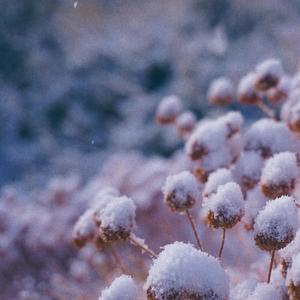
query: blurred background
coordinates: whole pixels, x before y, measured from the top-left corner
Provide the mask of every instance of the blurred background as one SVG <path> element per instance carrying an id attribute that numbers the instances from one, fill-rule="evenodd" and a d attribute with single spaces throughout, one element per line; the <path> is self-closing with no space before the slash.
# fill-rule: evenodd
<path id="1" fill-rule="evenodd" d="M 180 144 L 172 130 L 158 128 L 153 120 L 156 106 L 163 96 L 173 94 L 180 96 L 186 108 L 190 108 L 200 117 L 214 112 L 207 104 L 206 93 L 210 81 L 218 76 L 227 75 L 235 82 L 265 58 L 274 57 L 282 59 L 286 71 L 294 72 L 298 69 L 300 48 L 300 2 L 295 0 L 79 0 L 1 0 L 0 23 L 0 182 L 2 197 L 3 214 L 13 223 L 22 225 L 5 236 L 0 224 L 0 254 L 14 246 L 18 251 L 23 246 L 25 253 L 4 258 L 0 266 L 2 273 L 0 281 L 6 282 L 7 290 L 0 299 L 46 299 L 45 292 L 34 297 L 29 291 L 45 291 L 45 284 L 34 288 L 42 277 L 36 271 L 48 269 L 39 261 L 31 275 L 36 256 L 30 261 L 25 247 L 35 249 L 36 245 L 23 245 L 19 235 L 29 234 L 31 223 L 39 224 L 35 215 L 48 216 L 48 222 L 43 219 L 43 226 L 36 226 L 48 231 L 54 222 L 50 211 L 53 206 L 44 202 L 57 190 L 65 192 L 64 197 L 71 198 L 101 169 L 105 169 L 105 178 L 115 178 L 107 160 L 113 155 L 118 155 L 118 162 L 134 161 L 136 166 L 151 161 L 151 167 L 160 159 L 171 157 Z M 76 210 L 68 224 L 73 224 L 84 206 L 81 198 Z M 35 243 L 45 232 L 35 228 L 31 243 Z M 256 109 L 246 108 L 246 117 L 255 118 L 257 114 Z M 59 259 L 65 259 L 70 248 L 66 246 L 58 254 Z M 31 209 L 26 216 L 26 221 L 18 219 L 25 212 L 21 202 Z M 54 296 L 47 292 L 49 299 L 72 299 L 64 296 Z M 12 272 L 13 267 L 19 266 L 21 271 L 17 278 Z M 70 269 L 58 263 L 55 268 Z M 13 211 L 7 217 L 8 207 Z M 47 256 L 41 253 L 41 262 Z M 58 175 L 65 180 L 56 180 Z M 23 266 L 24 254 L 27 261 Z M 171 165 L 165 164 L 165 171 Z M 23 273 L 30 274 L 30 280 Z M 62 230 L 65 226 L 58 223 Z M 35 201 L 39 204 L 27 204 Z"/>

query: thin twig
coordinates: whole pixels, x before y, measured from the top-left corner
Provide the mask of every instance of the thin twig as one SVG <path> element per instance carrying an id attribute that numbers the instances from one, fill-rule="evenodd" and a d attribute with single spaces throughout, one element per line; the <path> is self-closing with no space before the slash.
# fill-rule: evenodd
<path id="1" fill-rule="evenodd" d="M 203 249 L 201 243 L 200 238 L 197 232 L 195 224 L 191 215 L 189 211 L 190 210 L 186 210 L 186 214 L 188 219 L 190 223 L 195 237 L 197 242 L 197 244 L 200 250 L 203 251 Z"/>
<path id="2" fill-rule="evenodd" d="M 275 119 L 275 112 L 265 104 L 261 101 L 260 101 L 256 103 L 257 107 L 269 117 L 273 119 Z"/>
<path id="3" fill-rule="evenodd" d="M 222 237 L 221 245 L 219 250 L 218 257 L 221 258 L 224 247 L 225 241 L 226 230 L 227 229 L 223 228 Z"/>
<path id="4" fill-rule="evenodd" d="M 114 248 L 115 247 L 111 246 L 111 252 L 117 266 L 118 266 L 122 273 L 126 274 L 127 273 L 125 269 L 117 252 Z"/>
<path id="5" fill-rule="evenodd" d="M 267 284 L 268 283 L 270 283 L 272 271 L 273 264 L 275 255 L 275 250 L 272 250 L 271 255 L 271 259 L 269 267 L 268 276 Z"/>
<path id="6" fill-rule="evenodd" d="M 153 258 L 157 258 L 157 255 L 151 250 L 140 243 L 136 238 L 131 235 L 130 237 L 129 235 L 129 240 L 134 246 L 138 247 L 141 251 L 147 253 L 153 260 Z"/>

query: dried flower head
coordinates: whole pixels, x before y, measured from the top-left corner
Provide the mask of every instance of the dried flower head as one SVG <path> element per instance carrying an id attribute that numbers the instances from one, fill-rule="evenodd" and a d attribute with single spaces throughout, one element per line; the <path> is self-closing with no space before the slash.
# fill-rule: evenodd
<path id="1" fill-rule="evenodd" d="M 276 87 L 272 88 L 267 91 L 267 98 L 272 104 L 276 104 L 280 102 L 284 101 L 288 99 L 290 90 L 291 82 L 290 78 L 286 76 L 283 76 L 280 80 Z"/>
<path id="2" fill-rule="evenodd" d="M 138 294 L 138 289 L 137 285 L 131 277 L 126 275 L 121 275 L 121 276 L 117 278 L 113 281 L 109 287 L 103 290 L 100 297 L 99 296 L 99 300 L 137 300 L 139 299 Z"/>
<path id="3" fill-rule="evenodd" d="M 179 136 L 183 137 L 184 138 L 190 134 L 193 130 L 195 127 L 196 123 L 196 119 L 195 115 L 191 112 L 190 111 L 186 111 L 179 115 L 177 119 L 176 120 L 176 127 L 178 131 Z"/>
<path id="4" fill-rule="evenodd" d="M 288 269 L 287 276 L 287 282 L 289 293 L 290 299 L 292 300 L 296 300 L 300 299 L 300 253 L 299 253 L 293 258 L 293 262 L 292 265 L 290 269 Z"/>
<path id="5" fill-rule="evenodd" d="M 256 122 L 249 128 L 244 137 L 245 149 L 247 151 L 251 150 L 258 151 L 263 158 L 267 158 L 271 156 L 276 153 L 287 151 L 296 152 L 299 147 L 299 143 L 293 134 L 283 122 L 277 122 L 273 120 L 264 118 Z"/>
<path id="6" fill-rule="evenodd" d="M 223 185 L 219 186 L 216 193 L 205 199 L 203 203 L 203 207 L 205 211 L 209 225 L 215 228 L 222 228 L 226 229 L 231 228 L 240 221 L 244 214 L 244 202 L 243 195 L 239 186 L 239 185 L 233 182 L 230 182 Z"/>
<path id="7" fill-rule="evenodd" d="M 232 83 L 228 78 L 224 77 L 220 77 L 212 81 L 207 94 L 208 101 L 212 104 L 217 105 L 221 105 L 221 106 L 230 104 L 233 100 L 234 96 L 234 88 Z"/>
<path id="8" fill-rule="evenodd" d="M 100 212 L 100 235 L 103 240 L 109 242 L 120 240 L 126 240 L 130 235 L 132 231 L 133 227 L 135 223 L 135 210 L 136 208 L 134 202 L 129 198 L 125 196 L 117 198 L 106 205 Z"/>
<path id="9" fill-rule="evenodd" d="M 229 282 L 228 277 L 217 260 L 208 254 L 195 249 L 192 245 L 179 242 L 165 246 L 151 267 L 149 273 L 145 286 L 147 293 L 148 300 L 177 300 L 184 299 L 188 300 L 201 299 L 208 299 L 223 300 L 228 299 L 229 293 Z"/>
<path id="10" fill-rule="evenodd" d="M 291 195 L 294 189 L 296 179 L 299 175 L 299 168 L 297 164 L 297 159 L 295 154 L 290 152 L 281 152 L 283 153 L 276 154 L 266 162 L 266 164 L 262 172 L 261 181 L 261 186 L 262 190 L 266 197 L 273 199 L 285 195 Z"/>
<path id="11" fill-rule="evenodd" d="M 257 104 L 257 103 L 262 101 L 263 97 L 263 96 L 260 92 L 256 90 L 255 85 L 255 81 L 256 77 L 255 73 L 249 73 L 240 80 L 237 91 L 237 97 L 239 102 L 243 104 L 248 104 L 252 105 Z"/>
<path id="12" fill-rule="evenodd" d="M 163 188 L 164 198 L 165 203 L 172 209 L 170 210 L 181 212 L 191 208 L 199 198 L 200 192 L 198 183 L 195 177 L 191 173 L 187 171 L 180 172 L 181 173 L 167 177 L 166 182 Z"/>
<path id="13" fill-rule="evenodd" d="M 276 59 L 268 59 L 257 65 L 255 75 L 255 86 L 257 90 L 259 90 L 264 91 L 276 86 L 283 75 L 283 70 L 282 65 L 280 61 Z"/>
<path id="14" fill-rule="evenodd" d="M 272 201 L 268 201 L 266 205 L 263 210 L 260 211 L 255 221 L 254 230 L 254 238 L 257 246 L 263 250 L 267 251 L 278 250 L 283 248 L 289 244 L 293 240 L 295 236 L 298 224 L 298 218 L 295 204 L 293 197 L 283 196 Z"/>
<path id="15" fill-rule="evenodd" d="M 156 119 L 159 124 L 163 125 L 167 124 L 174 123 L 179 114 L 180 114 L 182 107 L 181 101 L 178 97 L 174 95 L 171 95 L 164 98 L 163 98 L 158 107 L 156 113 Z"/>

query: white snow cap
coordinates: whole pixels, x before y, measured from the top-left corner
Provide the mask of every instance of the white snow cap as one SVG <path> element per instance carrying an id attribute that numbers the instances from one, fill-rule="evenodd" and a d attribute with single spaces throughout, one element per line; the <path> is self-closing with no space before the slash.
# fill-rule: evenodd
<path id="1" fill-rule="evenodd" d="M 288 268 L 287 277 L 287 282 L 288 284 L 292 282 L 294 285 L 299 286 L 300 284 L 300 253 L 298 253 L 293 259 L 292 264 L 292 266 L 289 270 Z"/>
<path id="2" fill-rule="evenodd" d="M 122 275 L 114 280 L 109 287 L 102 291 L 101 295 L 98 300 L 138 300 L 138 288 L 136 284 L 131 277 L 126 275 Z"/>
<path id="3" fill-rule="evenodd" d="M 260 180 L 261 172 L 264 162 L 261 156 L 255 151 L 246 151 L 242 153 L 242 154 L 239 158 L 234 167 L 233 172 L 234 176 L 236 177 L 239 182 L 241 182 L 242 178 L 244 177 L 248 179 L 251 179 L 257 182 Z"/>
<path id="4" fill-rule="evenodd" d="M 240 81 L 237 89 L 237 93 L 238 97 L 245 94 L 255 94 L 257 93 L 255 89 L 255 73 L 252 72 L 247 74 L 243 77 L 242 77 Z"/>
<path id="5" fill-rule="evenodd" d="M 277 78 L 279 78 L 284 74 L 281 62 L 279 60 L 272 58 L 270 59 L 268 59 L 260 63 L 256 66 L 256 75 L 260 78 L 268 75 L 273 76 Z"/>
<path id="6" fill-rule="evenodd" d="M 208 195 L 217 191 L 217 189 L 219 186 L 229 182 L 233 182 L 234 181 L 233 178 L 231 171 L 229 169 L 221 168 L 220 168 L 209 175 L 208 179 L 205 185 L 203 193 L 204 195 Z"/>
<path id="7" fill-rule="evenodd" d="M 224 77 L 220 77 L 212 81 L 208 90 L 207 96 L 210 102 L 213 102 L 213 99 L 216 98 L 220 98 L 233 97 L 234 92 L 234 88 L 232 82 L 228 78 Z"/>
<path id="8" fill-rule="evenodd" d="M 186 111 L 179 115 L 179 116 L 176 120 L 176 125 L 180 128 L 192 128 L 196 123 L 196 117 L 193 112 L 189 111 Z"/>
<path id="9" fill-rule="evenodd" d="M 212 194 L 209 198 L 205 198 L 203 203 L 203 207 L 206 212 L 212 211 L 216 218 L 221 213 L 224 218 L 229 219 L 236 216 L 243 215 L 244 213 L 244 207 L 245 205 L 242 192 L 239 185 L 234 182 L 230 182 L 225 184 L 218 187 L 216 194 Z"/>
<path id="10" fill-rule="evenodd" d="M 92 209 L 88 209 L 80 216 L 75 225 L 73 229 L 73 236 L 74 238 L 78 237 L 79 238 L 88 239 L 93 237 L 96 231 L 96 227 L 94 222 L 93 219 L 94 210 Z"/>
<path id="11" fill-rule="evenodd" d="M 252 294 L 245 300 L 282 300 L 282 298 L 280 292 L 276 287 L 271 284 L 263 283 L 259 283 Z"/>
<path id="12" fill-rule="evenodd" d="M 163 250 L 155 260 L 151 268 L 145 285 L 145 289 L 151 289 L 159 299 L 165 294 L 171 291 L 184 291 L 204 296 L 213 292 L 217 299 L 227 299 L 229 294 L 229 280 L 228 276 L 222 268 L 218 260 L 208 254 L 195 249 L 191 244 L 187 244 L 180 242 L 175 242 L 164 247 Z"/>
<path id="13" fill-rule="evenodd" d="M 235 131 L 240 131 L 244 123 L 244 119 L 241 113 L 236 111 L 230 111 L 224 115 L 217 120 L 222 123 L 224 123 L 228 128 L 229 126 L 229 134 L 231 130 Z"/>
<path id="14" fill-rule="evenodd" d="M 290 243 L 284 248 L 280 250 L 279 251 L 280 256 L 286 260 L 290 261 L 296 254 L 300 253 L 300 230 L 298 230 L 294 239 L 291 243 Z"/>
<path id="15" fill-rule="evenodd" d="M 298 217 L 296 208 L 293 197 L 283 196 L 274 200 L 268 201 L 264 208 L 259 213 L 257 217 L 255 222 L 254 229 L 255 234 L 262 234 L 273 238 L 278 241 L 284 241 L 288 233 L 291 231 L 295 234 L 297 230 L 298 226 Z"/>
<path id="16" fill-rule="evenodd" d="M 270 155 L 281 152 L 287 151 L 296 152 L 299 147 L 299 143 L 291 131 L 287 127 L 283 122 L 277 122 L 271 119 L 263 118 L 253 124 L 246 133 L 244 137 L 245 145 L 245 150 L 251 150 L 263 152 L 264 150 L 271 151 Z"/>
<path id="17" fill-rule="evenodd" d="M 199 186 L 198 182 L 194 175 L 193 175 L 188 171 L 184 171 L 175 175 L 171 175 L 167 177 L 165 184 L 162 189 L 165 198 L 169 195 L 174 192 L 176 193 L 176 200 L 178 200 L 183 203 L 185 203 L 188 196 L 196 200 L 198 200 L 200 195 Z"/>
<path id="18" fill-rule="evenodd" d="M 129 231 L 134 223 L 135 216 L 135 212 L 136 208 L 133 200 L 125 196 L 121 196 L 114 199 L 114 201 L 109 202 L 100 212 L 101 227 L 108 227 L 113 230 L 117 230 L 121 228 Z"/>
<path id="19" fill-rule="evenodd" d="M 230 292 L 230 300 L 242 300 L 246 299 L 252 294 L 255 289 L 257 285 L 257 281 L 253 279 L 249 279 L 249 280 L 244 281 L 235 286 Z"/>
<path id="20" fill-rule="evenodd" d="M 157 110 L 157 115 L 169 118 L 170 117 L 177 117 L 180 113 L 182 109 L 182 104 L 180 98 L 175 95 L 171 95 L 163 98 L 159 104 Z"/>
<path id="21" fill-rule="evenodd" d="M 297 164 L 297 160 L 295 154 L 291 152 L 281 152 L 283 153 L 276 154 L 271 158 L 267 160 L 266 164 L 262 172 L 262 176 L 261 178 L 262 184 L 273 184 L 278 185 L 282 183 L 287 183 L 295 179 L 299 176 L 299 168 Z"/>

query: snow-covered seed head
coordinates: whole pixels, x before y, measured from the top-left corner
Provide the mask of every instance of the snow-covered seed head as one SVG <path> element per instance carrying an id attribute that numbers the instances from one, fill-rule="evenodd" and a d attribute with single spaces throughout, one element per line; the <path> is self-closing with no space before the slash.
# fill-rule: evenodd
<path id="1" fill-rule="evenodd" d="M 293 259 L 292 267 L 288 270 L 287 275 L 287 282 L 289 294 L 291 300 L 299 300 L 300 298 L 300 253 L 298 253 Z"/>
<path id="2" fill-rule="evenodd" d="M 163 188 L 164 200 L 167 205 L 172 209 L 170 210 L 181 212 L 193 207 L 195 203 L 199 198 L 200 193 L 198 183 L 195 177 L 191 173 L 187 171 L 180 172 L 181 173 L 167 177 L 166 182 Z"/>
<path id="3" fill-rule="evenodd" d="M 203 203 L 203 207 L 205 211 L 207 217 L 208 223 L 211 227 L 218 228 L 222 228 L 226 229 L 231 228 L 240 221 L 244 214 L 244 201 L 242 192 L 239 185 L 233 182 L 230 182 L 223 185 L 219 186 L 216 193 L 205 199 Z"/>
<path id="4" fill-rule="evenodd" d="M 257 90 L 265 91 L 277 85 L 280 79 L 283 75 L 283 70 L 282 65 L 280 61 L 276 59 L 268 59 L 257 65 L 255 75 L 255 86 Z"/>
<path id="5" fill-rule="evenodd" d="M 254 238 L 257 246 L 261 249 L 267 251 L 278 250 L 283 248 L 286 246 L 294 239 L 298 225 L 298 218 L 295 204 L 293 197 L 283 196 L 272 201 L 268 201 L 266 205 L 263 210 L 260 211 L 255 221 L 254 230 Z"/>
<path id="6" fill-rule="evenodd" d="M 244 151 L 237 161 L 234 167 L 233 172 L 234 176 L 235 176 L 242 187 L 244 191 L 250 190 L 251 189 L 255 187 L 255 186 L 259 181 L 261 176 L 261 172 L 264 162 L 262 158 L 258 152 L 254 151 Z"/>
<path id="7" fill-rule="evenodd" d="M 297 159 L 295 154 L 291 152 L 281 152 L 283 153 L 276 154 L 266 162 L 266 164 L 262 172 L 261 182 L 261 186 L 262 190 L 266 197 L 273 199 L 285 195 L 291 195 L 294 189 L 296 180 L 299 175 L 299 168 L 297 163 Z"/>
<path id="8" fill-rule="evenodd" d="M 248 151 L 252 150 L 254 151 L 258 151 L 263 158 L 267 158 L 273 155 L 273 154 L 286 151 L 297 152 L 299 147 L 299 143 L 293 134 L 283 122 L 277 122 L 273 120 L 269 119 L 263 118 L 253 124 L 245 134 L 244 138 L 245 150 Z"/>
<path id="9" fill-rule="evenodd" d="M 184 299 L 188 300 L 201 299 L 208 299 L 223 300 L 228 299 L 229 293 L 229 280 L 227 275 L 222 268 L 218 260 L 209 255 L 194 248 L 191 244 L 187 244 L 180 242 L 176 242 L 165 247 L 153 264 L 150 270 L 145 286 L 147 293 L 148 300 L 177 300 Z"/>
<path id="10" fill-rule="evenodd" d="M 99 296 L 99 300 L 138 300 L 138 288 L 136 284 L 133 279 L 129 276 L 125 275 L 121 275 L 121 276 L 117 278 L 113 281 L 109 287 L 103 290 L 100 297 Z"/>
<path id="11" fill-rule="evenodd" d="M 176 127 L 178 131 L 179 136 L 184 137 L 185 137 L 190 134 L 193 130 L 196 124 L 196 119 L 195 115 L 191 112 L 190 111 L 186 111 L 179 115 L 179 116 L 176 120 Z"/>
<path id="12" fill-rule="evenodd" d="M 115 199 L 106 205 L 100 212 L 99 218 L 100 222 L 100 237 L 107 242 L 111 242 L 119 240 L 126 240 L 130 235 L 132 230 L 135 223 L 135 210 L 136 208 L 134 202 L 129 197 L 123 196 Z"/>
<path id="13" fill-rule="evenodd" d="M 97 230 L 97 228 L 93 220 L 93 215 L 94 211 L 92 209 L 88 209 L 84 214 L 80 216 L 75 225 L 73 229 L 72 235 L 73 241 L 76 246 L 80 248 L 86 245 L 87 242 L 91 242 L 95 238 Z"/>
<path id="14" fill-rule="evenodd" d="M 290 90 L 291 82 L 290 78 L 286 76 L 283 76 L 280 80 L 276 87 L 272 88 L 267 91 L 267 98 L 272 104 L 276 104 L 280 102 L 284 101 L 288 99 Z"/>
<path id="15" fill-rule="evenodd" d="M 282 300 L 282 297 L 279 289 L 277 289 L 274 285 L 265 283 L 258 283 L 256 287 L 252 294 L 248 297 L 247 296 L 246 300 Z"/>
<path id="16" fill-rule="evenodd" d="M 171 95 L 164 98 L 163 98 L 158 107 L 156 113 L 156 120 L 159 124 L 163 125 L 167 124 L 174 123 L 176 119 L 180 113 L 182 108 L 181 100 L 176 96 L 175 95 Z"/>
<path id="17" fill-rule="evenodd" d="M 224 77 L 220 77 L 220 78 L 215 79 L 211 84 L 208 91 L 207 96 L 209 103 L 210 103 L 214 105 L 221 105 L 221 106 L 230 104 L 233 100 L 234 96 L 234 88 L 232 82 L 228 78 Z"/>
<path id="18" fill-rule="evenodd" d="M 287 274 L 287 270 L 292 266 L 293 257 L 300 253 L 300 230 L 298 230 L 296 235 L 293 241 L 286 246 L 286 247 L 279 251 L 280 256 L 281 268 L 281 272 L 284 278 L 285 278 Z"/>
<path id="19" fill-rule="evenodd" d="M 233 182 L 234 180 L 232 174 L 230 170 L 223 168 L 221 168 L 217 170 L 210 174 L 204 188 L 203 195 L 205 197 L 207 197 L 213 193 L 216 193 L 219 186 L 225 184 L 229 182 Z"/>
<path id="20" fill-rule="evenodd" d="M 218 119 L 218 122 L 223 123 L 227 130 L 226 137 L 227 139 L 230 138 L 241 130 L 244 123 L 244 119 L 241 113 L 236 111 L 230 111 Z"/>
<path id="21" fill-rule="evenodd" d="M 249 73 L 240 80 L 237 91 L 237 97 L 239 102 L 243 104 L 248 104 L 252 105 L 256 104 L 261 101 L 263 97 L 261 93 L 256 90 L 255 85 L 255 80 L 256 76 L 255 73 Z"/>
<path id="22" fill-rule="evenodd" d="M 300 132 L 300 103 L 298 100 L 300 96 L 300 91 L 295 92 L 297 93 L 292 93 L 290 101 L 289 101 L 282 106 L 281 114 L 281 118 L 288 126 L 291 130 L 296 132 Z"/>

